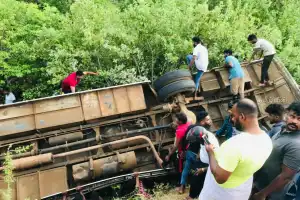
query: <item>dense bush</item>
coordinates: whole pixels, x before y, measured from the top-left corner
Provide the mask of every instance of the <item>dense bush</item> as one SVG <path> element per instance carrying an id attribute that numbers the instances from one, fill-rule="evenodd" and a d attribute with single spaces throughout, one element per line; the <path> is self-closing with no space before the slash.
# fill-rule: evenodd
<path id="1" fill-rule="evenodd" d="M 250 56 L 251 48 L 246 38 L 249 33 L 255 33 L 270 40 L 276 45 L 279 55 L 299 83 L 300 81 L 300 26 L 299 20 L 300 1 L 294 0 L 279 1 L 259 0 L 215 0 L 211 1 L 199 0 L 75 0 L 56 1 L 52 0 L 0 0 L 0 68 L 1 85 L 8 84 L 21 99 L 29 99 L 51 95 L 57 90 L 58 83 L 69 73 L 78 69 L 100 72 L 100 77 L 88 77 L 79 85 L 81 90 L 138 81 L 147 79 L 152 80 L 163 73 L 176 68 L 184 67 L 185 55 L 192 51 L 191 36 L 200 35 L 209 49 L 210 67 L 215 67 L 222 62 L 222 51 L 226 48 L 233 48 L 238 55 L 243 59 Z"/>

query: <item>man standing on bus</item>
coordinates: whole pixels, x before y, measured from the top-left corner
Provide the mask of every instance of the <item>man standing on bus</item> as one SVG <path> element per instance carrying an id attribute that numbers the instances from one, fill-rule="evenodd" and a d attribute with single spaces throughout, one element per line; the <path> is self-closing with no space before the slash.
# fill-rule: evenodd
<path id="1" fill-rule="evenodd" d="M 228 69 L 229 71 L 229 76 L 230 86 L 231 92 L 234 97 L 234 99 L 240 99 L 244 98 L 244 72 L 238 60 L 232 54 L 232 50 L 230 49 L 226 49 L 228 50 L 224 50 L 224 54 L 225 62 L 224 67 Z"/>
<path id="2" fill-rule="evenodd" d="M 195 95 L 195 99 L 197 96 L 197 92 L 200 84 L 200 80 L 202 76 L 207 69 L 209 63 L 208 58 L 208 51 L 206 47 L 202 45 L 201 41 L 199 37 L 193 37 L 192 39 L 194 48 L 193 53 L 193 55 L 188 55 L 187 58 L 188 69 L 192 72 L 192 68 L 195 63 L 197 69 L 197 73 L 195 79 L 196 88 Z"/>
<path id="3" fill-rule="evenodd" d="M 71 93 L 75 93 L 76 89 L 75 89 L 77 85 L 78 85 L 80 81 L 84 76 L 85 75 L 98 75 L 98 73 L 96 72 L 85 72 L 78 70 L 80 71 L 74 72 L 69 75 L 62 81 L 61 88 L 63 93 L 66 94 Z"/>
<path id="4" fill-rule="evenodd" d="M 264 39 L 258 38 L 253 34 L 252 34 L 248 36 L 248 42 L 254 45 L 253 53 L 250 59 L 250 61 L 254 58 L 255 54 L 256 54 L 260 51 L 262 51 L 261 55 L 260 53 L 260 59 L 264 54 L 263 65 L 262 63 L 261 74 L 261 78 L 259 86 L 262 87 L 263 87 L 270 84 L 269 82 L 269 78 L 268 71 L 270 65 L 276 53 L 276 51 L 273 45 L 268 41 Z"/>

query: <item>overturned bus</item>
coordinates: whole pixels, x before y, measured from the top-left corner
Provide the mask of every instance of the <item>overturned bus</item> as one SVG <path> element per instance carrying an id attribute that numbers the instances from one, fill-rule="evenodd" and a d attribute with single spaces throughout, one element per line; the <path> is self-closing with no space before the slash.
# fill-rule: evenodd
<path id="1" fill-rule="evenodd" d="M 201 97 L 196 99 L 192 97 L 195 90 L 195 85 L 189 70 L 179 70 L 170 72 L 161 77 L 151 85 L 150 82 L 143 82 L 98 89 L 70 94 L 38 99 L 0 106 L 0 130 L 1 172 L 4 168 L 5 152 L 26 146 L 26 150 L 12 154 L 15 181 L 13 185 L 13 200 L 36 199 L 62 199 L 62 193 L 67 191 L 70 196 L 77 191 L 73 188 L 82 184 L 84 193 L 99 189 L 109 185 L 125 181 L 130 177 L 125 175 L 135 170 L 144 171 L 141 176 L 157 176 L 169 173 L 170 169 L 162 169 L 162 156 L 174 142 L 174 130 L 171 125 L 175 113 L 180 111 L 186 113 L 191 122 L 195 122 L 195 111 L 204 110 L 208 111 L 213 121 L 213 130 L 217 130 L 222 124 L 227 111 L 227 104 L 232 98 L 229 91 L 228 71 L 223 68 L 216 68 L 205 73 L 201 80 Z M 296 100 L 300 100 L 299 87 L 279 60 L 274 60 L 269 69 L 270 80 L 275 83 L 268 87 L 258 88 L 262 60 L 258 60 L 251 63 L 242 65 L 245 73 L 245 96 L 255 101 L 259 109 L 260 114 L 259 121 L 267 127 L 268 123 L 265 119 L 265 108 L 268 104 L 275 103 L 289 104 Z M 7 189 L 3 173 L 0 179 L 0 189 Z"/>

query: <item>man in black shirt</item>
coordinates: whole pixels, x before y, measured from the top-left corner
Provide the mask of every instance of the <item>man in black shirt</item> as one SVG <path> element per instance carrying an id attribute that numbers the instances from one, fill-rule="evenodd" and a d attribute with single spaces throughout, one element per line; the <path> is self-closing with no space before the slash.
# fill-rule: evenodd
<path id="1" fill-rule="evenodd" d="M 186 159 L 183 172 L 182 171 L 181 182 L 180 192 L 183 192 L 184 188 L 185 187 L 187 178 L 192 166 L 195 167 L 200 168 L 207 167 L 208 165 L 200 161 L 199 156 L 200 145 L 200 141 L 190 141 L 187 145 L 187 141 L 186 140 L 181 143 L 184 145 L 183 148 L 187 146 L 187 150 L 185 156 Z M 206 111 L 202 111 L 196 114 L 197 119 L 197 123 L 194 125 L 189 126 L 189 127 L 186 132 L 188 134 L 189 130 L 196 126 L 201 126 L 209 130 L 212 124 L 212 121 L 210 117 Z M 202 187 L 200 182 L 198 182 L 199 178 L 201 178 L 200 173 L 196 172 L 197 176 L 196 177 L 192 176 L 192 181 L 189 198 L 194 199 L 192 198 L 196 198 L 199 194 Z M 203 181 L 204 179 L 205 175 L 204 177 L 203 175 Z"/>

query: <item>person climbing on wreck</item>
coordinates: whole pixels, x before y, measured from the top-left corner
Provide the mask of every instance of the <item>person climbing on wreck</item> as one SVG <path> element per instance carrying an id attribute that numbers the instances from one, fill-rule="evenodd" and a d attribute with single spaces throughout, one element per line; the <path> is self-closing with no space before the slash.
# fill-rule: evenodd
<path id="1" fill-rule="evenodd" d="M 189 132 L 195 127 L 199 126 L 204 127 L 209 130 L 212 125 L 212 121 L 210 116 L 209 115 L 206 111 L 201 111 L 196 114 L 197 122 L 196 124 L 192 125 L 190 125 L 184 134 L 184 139 L 182 142 L 183 147 L 187 147 L 185 155 L 185 159 L 184 168 L 181 176 L 180 187 L 176 189 L 180 193 L 184 193 L 185 188 L 187 181 L 188 175 L 190 171 L 192 166 L 197 166 L 198 168 L 202 168 L 207 167 L 207 165 L 201 162 L 199 158 L 200 158 L 199 153 L 201 145 L 201 141 L 188 141 L 186 137 Z M 185 199 L 189 199 L 196 198 L 199 194 L 202 187 L 200 184 L 196 184 L 199 186 L 194 187 L 195 183 L 195 181 L 192 181 L 192 182 L 189 195 L 190 196 Z M 198 177 L 195 177 L 196 181 L 201 181 L 201 178 L 205 178 L 202 176 Z"/>
<path id="2" fill-rule="evenodd" d="M 262 51 L 259 57 L 260 58 L 261 58 L 263 54 L 264 57 L 261 70 L 261 77 L 260 84 L 257 86 L 263 87 L 267 85 L 270 85 L 269 79 L 268 70 L 274 57 L 276 53 L 276 51 L 273 45 L 268 41 L 264 39 L 259 38 L 258 39 L 256 35 L 252 34 L 248 36 L 248 42 L 254 45 L 253 53 L 251 57 L 249 62 L 251 61 L 258 52 Z"/>
<path id="3" fill-rule="evenodd" d="M 197 93 L 199 88 L 201 78 L 207 69 L 209 63 L 208 56 L 208 51 L 206 47 L 202 45 L 201 39 L 198 37 L 193 37 L 192 39 L 194 48 L 193 53 L 192 55 L 189 55 L 186 57 L 187 59 L 188 68 L 192 74 L 192 68 L 195 63 L 195 65 L 197 69 L 197 73 L 195 77 L 196 90 L 195 91 L 195 98 L 197 97 Z"/>
<path id="4" fill-rule="evenodd" d="M 75 93 L 76 89 L 76 87 L 84 76 L 87 75 L 98 75 L 98 73 L 96 72 L 85 72 L 78 70 L 80 71 L 74 72 L 72 73 L 65 78 L 61 83 L 61 89 L 64 94 L 73 93 Z"/>
<path id="5" fill-rule="evenodd" d="M 185 113 L 180 112 L 175 115 L 176 123 L 177 127 L 176 129 L 174 146 L 170 149 L 169 154 L 165 157 L 165 161 L 169 163 L 171 156 L 176 152 L 174 151 L 178 150 L 178 170 L 180 174 L 182 173 L 183 169 L 183 164 L 184 158 L 183 154 L 186 150 L 186 147 L 182 145 L 182 142 L 184 138 L 186 132 L 190 124 Z"/>
<path id="6" fill-rule="evenodd" d="M 234 99 L 235 100 L 240 98 L 240 99 L 244 98 L 244 72 L 237 58 L 235 58 L 232 54 L 232 50 L 230 49 L 226 49 L 225 51 L 224 49 L 224 54 L 225 62 L 224 67 L 228 69 L 229 73 L 230 89 Z"/>
<path id="7" fill-rule="evenodd" d="M 219 128 L 216 132 L 216 136 L 220 137 L 221 136 L 225 136 L 227 141 L 229 139 L 232 137 L 238 134 L 238 132 L 233 125 L 233 123 L 231 119 L 232 109 L 234 104 L 238 102 L 236 101 L 230 101 L 228 104 L 228 108 L 227 110 L 228 114 L 225 118 L 223 124 L 220 129 Z"/>

